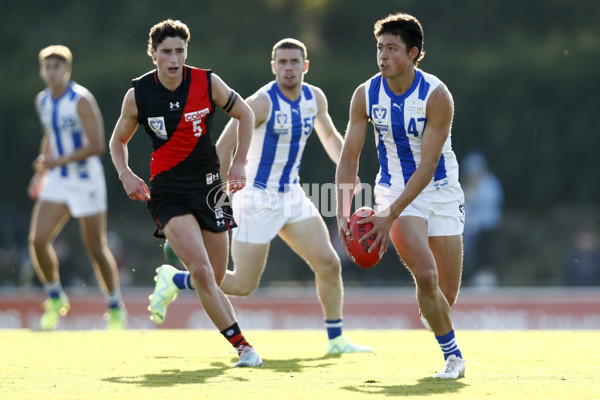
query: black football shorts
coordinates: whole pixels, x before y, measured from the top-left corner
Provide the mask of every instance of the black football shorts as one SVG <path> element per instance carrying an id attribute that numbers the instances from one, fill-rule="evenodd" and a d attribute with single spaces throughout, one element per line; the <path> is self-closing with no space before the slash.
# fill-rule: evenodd
<path id="1" fill-rule="evenodd" d="M 203 230 L 207 230 L 213 232 L 223 232 L 231 229 L 237 226 L 234 221 L 229 198 L 225 192 L 219 189 L 209 193 L 167 194 L 162 194 L 156 197 L 153 195 L 151 199 L 147 204 L 148 209 L 154 220 L 157 226 L 154 236 L 158 238 L 164 238 L 163 227 L 167 224 L 170 219 L 178 216 L 190 214 L 194 216 Z"/>

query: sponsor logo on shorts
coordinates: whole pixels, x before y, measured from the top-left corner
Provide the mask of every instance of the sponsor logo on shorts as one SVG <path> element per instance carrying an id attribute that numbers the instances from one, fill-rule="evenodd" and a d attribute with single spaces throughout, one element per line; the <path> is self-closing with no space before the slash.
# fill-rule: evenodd
<path id="1" fill-rule="evenodd" d="M 449 181 L 447 178 L 443 178 L 445 179 L 438 180 L 433 183 L 435 189 L 438 190 L 448 186 L 449 185 Z"/>

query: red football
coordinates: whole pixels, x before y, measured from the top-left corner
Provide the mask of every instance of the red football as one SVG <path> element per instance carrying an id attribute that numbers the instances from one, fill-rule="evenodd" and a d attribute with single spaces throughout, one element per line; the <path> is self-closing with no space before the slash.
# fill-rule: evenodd
<path id="1" fill-rule="evenodd" d="M 371 253 L 367 252 L 374 241 L 374 237 L 366 240 L 361 243 L 357 241 L 371 230 L 373 226 L 371 223 L 363 224 L 357 224 L 357 221 L 375 214 L 374 210 L 368 207 L 362 207 L 357 209 L 351 217 L 348 224 L 351 234 L 346 237 L 346 241 L 348 249 L 354 259 L 353 260 L 359 267 L 367 269 L 373 267 L 380 261 L 379 252 L 381 246 L 381 242 Z"/>

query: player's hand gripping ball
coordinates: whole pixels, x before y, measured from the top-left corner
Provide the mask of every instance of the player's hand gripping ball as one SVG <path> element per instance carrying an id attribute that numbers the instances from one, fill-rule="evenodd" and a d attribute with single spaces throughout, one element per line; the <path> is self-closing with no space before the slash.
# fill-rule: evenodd
<path id="1" fill-rule="evenodd" d="M 363 224 L 358 224 L 357 221 L 375 214 L 374 210 L 368 207 L 362 207 L 354 212 L 349 221 L 348 226 L 350 230 L 350 235 L 346 237 L 346 241 L 348 249 L 353 259 L 352 261 L 362 268 L 368 269 L 373 267 L 380 261 L 379 252 L 381 246 L 381 242 L 370 254 L 368 251 L 374 241 L 375 237 L 368 239 L 361 243 L 359 243 L 360 238 L 366 235 L 373 228 L 373 224 L 369 223 Z"/>

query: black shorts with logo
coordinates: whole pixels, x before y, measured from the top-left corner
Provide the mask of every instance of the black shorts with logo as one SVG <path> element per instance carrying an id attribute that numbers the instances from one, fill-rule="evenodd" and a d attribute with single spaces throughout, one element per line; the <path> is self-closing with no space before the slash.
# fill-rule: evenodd
<path id="1" fill-rule="evenodd" d="M 158 238 L 165 238 L 163 227 L 168 223 L 170 219 L 179 216 L 190 214 L 194 216 L 202 229 L 214 232 L 223 232 L 231 229 L 237 226 L 234 221 L 229 198 L 225 192 L 220 189 L 206 193 L 202 192 L 190 193 L 176 193 L 153 195 L 151 199 L 147 204 L 148 209 L 156 223 L 157 228 L 153 235 Z"/>

